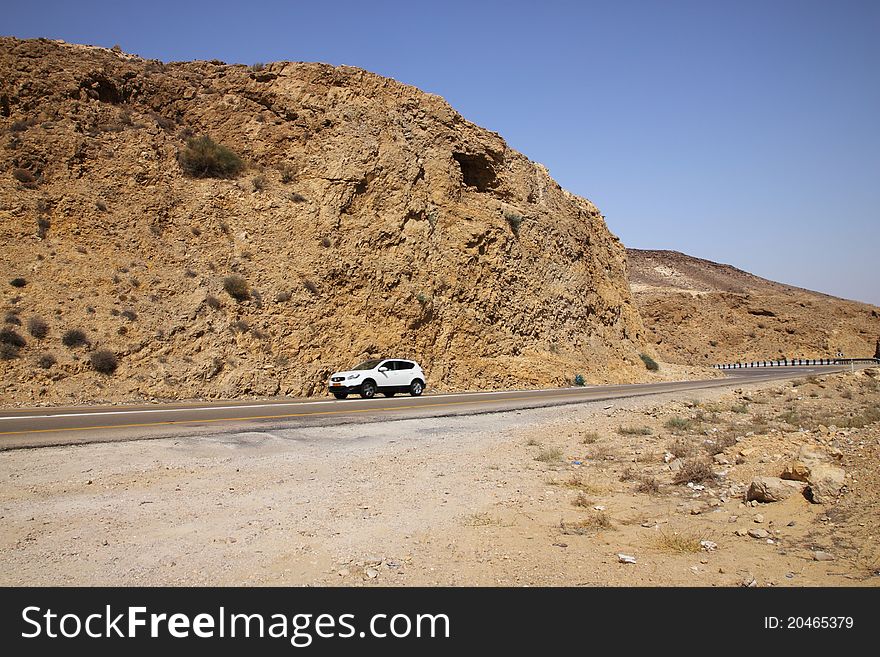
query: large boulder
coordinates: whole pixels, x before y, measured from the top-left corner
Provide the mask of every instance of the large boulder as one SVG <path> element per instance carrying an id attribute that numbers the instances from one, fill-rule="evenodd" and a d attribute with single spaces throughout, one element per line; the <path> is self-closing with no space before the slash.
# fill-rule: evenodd
<path id="1" fill-rule="evenodd" d="M 813 503 L 826 503 L 839 493 L 845 482 L 845 472 L 843 468 L 828 463 L 829 455 L 817 447 L 810 445 L 802 445 L 795 460 L 786 465 L 781 474 L 781 479 L 791 482 L 802 482 L 806 484 L 803 490 L 805 497 Z"/>
<path id="2" fill-rule="evenodd" d="M 745 496 L 746 501 L 754 500 L 765 503 L 782 501 L 795 493 L 803 493 L 805 486 L 802 482 L 790 481 L 775 477 L 763 476 L 759 476 L 752 481 L 747 490 Z"/>
<path id="3" fill-rule="evenodd" d="M 821 463 L 811 466 L 809 478 L 804 494 L 812 503 L 823 504 L 832 501 L 834 497 L 838 495 L 845 483 L 845 472 L 843 468 L 825 463 Z"/>

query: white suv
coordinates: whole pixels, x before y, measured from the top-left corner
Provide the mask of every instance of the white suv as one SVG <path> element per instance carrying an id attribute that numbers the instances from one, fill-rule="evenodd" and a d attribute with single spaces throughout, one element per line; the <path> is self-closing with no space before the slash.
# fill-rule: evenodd
<path id="1" fill-rule="evenodd" d="M 364 399 L 373 398 L 377 392 L 381 392 L 387 397 L 391 397 L 397 392 L 407 392 L 413 396 L 421 395 L 425 387 L 425 376 L 420 366 L 415 361 L 400 359 L 373 359 L 362 362 L 350 370 L 337 372 L 331 375 L 328 384 L 329 391 L 338 399 L 344 399 L 351 393 L 358 393 Z"/>

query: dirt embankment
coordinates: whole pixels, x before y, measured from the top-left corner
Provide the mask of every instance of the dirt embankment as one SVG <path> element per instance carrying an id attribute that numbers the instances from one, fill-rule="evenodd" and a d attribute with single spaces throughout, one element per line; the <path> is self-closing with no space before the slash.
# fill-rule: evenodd
<path id="1" fill-rule="evenodd" d="M 735 391 L 709 391 L 494 415 L 430 419 L 315 429 L 260 430 L 212 438 L 166 440 L 0 452 L 0 513 L 5 527 L 0 544 L 1 584 L 209 585 L 214 584 L 418 585 L 714 585 L 729 586 L 876 585 L 880 580 L 878 494 L 880 490 L 880 387 L 877 370 L 770 384 L 751 384 Z M 754 482 L 762 483 L 762 499 L 775 490 L 780 502 L 747 501 Z"/>

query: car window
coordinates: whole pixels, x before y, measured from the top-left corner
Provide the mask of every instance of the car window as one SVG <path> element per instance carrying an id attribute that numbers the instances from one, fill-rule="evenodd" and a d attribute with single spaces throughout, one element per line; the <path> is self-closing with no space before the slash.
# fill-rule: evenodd
<path id="1" fill-rule="evenodd" d="M 369 370 L 374 368 L 382 361 L 374 359 L 375 360 L 368 360 L 361 363 L 352 368 L 353 371 L 358 370 Z"/>
<path id="2" fill-rule="evenodd" d="M 414 363 L 405 361 L 397 361 L 397 369 L 400 370 L 406 370 L 413 369 L 414 365 Z"/>

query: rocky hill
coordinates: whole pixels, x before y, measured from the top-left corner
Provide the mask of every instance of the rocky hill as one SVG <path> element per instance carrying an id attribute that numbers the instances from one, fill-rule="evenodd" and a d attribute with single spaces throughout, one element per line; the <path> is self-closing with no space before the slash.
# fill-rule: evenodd
<path id="1" fill-rule="evenodd" d="M 509 148 L 500 136 L 463 120 L 442 98 L 356 68 L 288 62 L 249 66 L 209 62 L 161 63 L 111 50 L 52 41 L 0 38 L 0 225 L 4 256 L 0 264 L 5 322 L 2 344 L 3 404 L 182 398 L 322 394 L 325 375 L 371 355 L 395 355 L 420 359 L 436 389 L 556 385 L 581 372 L 589 381 L 629 381 L 643 378 L 644 331 L 627 284 L 625 252 L 594 205 L 561 189 L 544 168 Z"/>
<path id="2" fill-rule="evenodd" d="M 770 281 L 732 267 L 670 251 L 627 249 L 631 289 L 644 322 L 661 357 L 672 362 L 703 364 L 775 358 L 809 358 L 834 357 L 841 350 L 846 356 L 867 357 L 874 355 L 880 330 L 880 308 Z"/>

